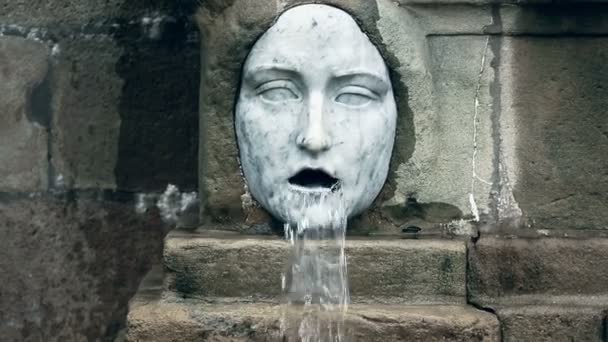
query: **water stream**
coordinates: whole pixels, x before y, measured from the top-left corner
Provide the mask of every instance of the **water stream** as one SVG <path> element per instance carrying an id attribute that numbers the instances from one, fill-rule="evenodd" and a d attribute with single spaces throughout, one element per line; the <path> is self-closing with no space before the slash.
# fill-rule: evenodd
<path id="1" fill-rule="evenodd" d="M 284 226 L 285 238 L 291 245 L 292 249 L 287 269 L 282 280 L 282 286 L 287 302 L 282 317 L 281 328 L 285 341 L 322 342 L 339 342 L 346 341 L 344 321 L 349 301 L 347 267 L 345 251 L 345 237 L 347 221 L 341 193 L 337 191 L 315 196 L 308 196 L 302 204 L 301 215 L 294 226 L 288 224 Z"/>

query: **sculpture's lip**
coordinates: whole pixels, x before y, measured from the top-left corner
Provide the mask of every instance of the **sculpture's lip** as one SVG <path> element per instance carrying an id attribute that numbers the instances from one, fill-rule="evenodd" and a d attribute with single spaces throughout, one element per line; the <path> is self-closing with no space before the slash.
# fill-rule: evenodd
<path id="1" fill-rule="evenodd" d="M 301 191 L 311 191 L 315 192 L 334 191 L 340 186 L 340 180 L 331 175 L 330 173 L 323 169 L 319 168 L 303 168 L 288 179 L 288 183 L 295 188 Z"/>

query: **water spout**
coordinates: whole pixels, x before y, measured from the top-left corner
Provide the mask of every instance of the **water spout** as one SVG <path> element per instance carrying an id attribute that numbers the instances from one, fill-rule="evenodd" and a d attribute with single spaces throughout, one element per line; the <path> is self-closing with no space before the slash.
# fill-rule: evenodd
<path id="1" fill-rule="evenodd" d="M 346 216 L 343 203 L 343 197 L 340 192 L 334 193 L 330 192 L 303 202 L 303 215 L 296 221 L 297 225 L 284 224 L 285 239 L 293 246 L 287 269 L 282 279 L 282 284 L 287 304 L 283 313 L 281 325 L 282 332 L 287 341 L 322 342 L 345 341 L 344 317 L 348 308 L 349 296 L 346 255 L 345 250 Z"/>

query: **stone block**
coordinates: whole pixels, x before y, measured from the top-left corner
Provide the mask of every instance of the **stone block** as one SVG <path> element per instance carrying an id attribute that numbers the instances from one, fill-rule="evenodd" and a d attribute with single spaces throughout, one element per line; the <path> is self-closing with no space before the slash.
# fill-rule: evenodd
<path id="1" fill-rule="evenodd" d="M 608 31 L 608 20 L 604 14 L 608 8 L 606 0 L 597 0 L 550 2 L 546 0 L 528 0 L 528 4 L 520 6 L 501 6 L 495 15 L 496 18 L 500 18 L 501 31 L 506 34 L 532 34 L 555 35 L 606 35 Z"/>
<path id="2" fill-rule="evenodd" d="M 598 342 L 603 341 L 603 327 L 604 313 L 601 309 L 580 307 L 544 306 L 519 306 L 517 307 L 508 307 L 497 310 L 497 314 L 501 325 L 502 335 L 502 341 L 507 342 L 525 341 L 544 342 L 558 342 L 581 341 Z"/>
<path id="3" fill-rule="evenodd" d="M 168 0 L 138 1 L 110 0 L 101 2 L 92 0 L 81 1 L 77 0 L 16 0 L 3 2 L 0 6 L 0 22 L 16 24 L 24 24 L 30 26 L 44 26 L 54 24 L 78 26 L 96 21 L 102 23 L 109 18 L 130 18 L 137 16 L 149 15 L 160 12 L 174 12 L 192 13 L 197 4 L 197 1 L 187 0 L 172 1 Z"/>
<path id="4" fill-rule="evenodd" d="M 500 121 L 501 155 L 513 192 L 514 200 L 522 211 L 528 225 L 538 229 L 608 229 L 608 122 L 604 111 L 608 104 L 608 67 L 605 62 L 608 55 L 608 39 L 600 37 L 593 38 L 541 37 L 512 37 L 500 39 L 500 50 L 501 116 Z"/>
<path id="5" fill-rule="evenodd" d="M 430 68 L 433 75 L 435 122 L 431 133 L 435 148 L 425 151 L 427 155 L 423 155 L 424 147 L 418 148 L 414 153 L 414 157 L 425 162 L 417 167 L 425 168 L 423 173 L 413 167 L 404 166 L 398 170 L 397 190 L 404 198 L 409 193 L 413 193 L 418 202 L 444 204 L 444 208 L 436 211 L 438 217 L 425 217 L 432 222 L 445 222 L 462 217 L 473 218 L 477 212 L 480 215 L 489 215 L 491 210 L 490 192 L 492 187 L 494 169 L 492 129 L 493 101 L 490 86 L 494 80 L 494 70 L 490 64 L 495 57 L 489 46 L 489 38 L 482 36 L 450 37 L 430 37 L 428 41 L 430 52 Z M 471 197 L 476 204 L 475 209 L 471 205 Z M 447 210 L 451 205 L 453 210 Z"/>
<path id="6" fill-rule="evenodd" d="M 467 284 L 469 300 L 479 305 L 494 307 L 503 305 L 548 304 L 608 306 L 608 273 L 604 266 L 608 261 L 608 239 L 603 238 L 589 239 L 561 239 L 555 238 L 533 239 L 506 239 L 482 237 L 477 243 L 469 245 L 468 252 L 469 269 L 467 274 L 468 280 Z"/>
<path id="7" fill-rule="evenodd" d="M 37 191 L 46 190 L 48 178 L 48 161 L 47 150 L 48 138 L 47 131 L 49 114 L 42 109 L 46 99 L 44 95 L 48 90 L 45 84 L 49 67 L 49 52 L 46 46 L 40 43 L 19 38 L 0 36 L 0 191 Z"/>
<path id="8" fill-rule="evenodd" d="M 113 341 L 118 331 L 124 327 L 128 302 L 135 292 L 139 283 L 152 263 L 159 263 L 162 252 L 162 239 L 166 232 L 157 215 L 138 216 L 134 213 L 133 204 L 85 199 L 80 195 L 77 203 L 44 196 L 14 195 L 0 194 L 0 273 L 3 277 L 0 292 L 0 334 L 2 341 L 91 341 L 104 340 Z"/>
<path id="9" fill-rule="evenodd" d="M 145 301 L 132 300 L 128 321 L 127 341 L 167 342 L 172 341 L 188 342 L 193 341 L 284 341 L 280 328 L 280 320 L 285 309 L 279 305 L 253 304 L 211 305 L 197 302 Z M 500 331 L 498 321 L 492 314 L 465 306 L 442 305 L 438 306 L 392 306 L 351 305 L 345 318 L 345 336 L 361 341 L 399 341 L 403 340 L 420 341 L 500 341 Z"/>
<path id="10" fill-rule="evenodd" d="M 372 240 L 354 239 L 347 241 L 346 250 L 351 298 L 353 302 L 398 303 L 463 303 L 465 299 L 465 250 L 463 241 L 417 240 Z M 172 233 L 166 238 L 164 251 L 165 265 L 168 271 L 167 289 L 188 297 L 229 297 L 235 299 L 247 299 L 256 298 L 276 301 L 281 298 L 281 275 L 286 269 L 291 246 L 286 242 L 277 238 L 232 237 L 227 236 L 209 237 L 209 234 L 192 234 Z"/>
<path id="11" fill-rule="evenodd" d="M 401 1 L 403 6 L 414 13 L 420 22 L 420 25 L 426 34 L 431 35 L 458 35 L 484 34 L 489 27 L 492 27 L 494 19 L 492 11 L 492 7 L 485 3 L 470 4 L 459 1 L 445 2 L 438 5 L 433 5 L 419 1 Z"/>
<path id="12" fill-rule="evenodd" d="M 60 42 L 58 46 L 60 51 L 53 69 L 52 132 L 53 137 L 51 162 L 54 168 L 54 186 L 83 189 L 95 188 L 116 189 L 115 170 L 118 157 L 119 136 L 121 127 L 120 106 L 123 81 L 116 72 L 116 66 L 123 50 L 108 36 L 99 35 L 89 39 L 83 38 L 67 39 Z"/>
<path id="13" fill-rule="evenodd" d="M 492 34 L 515 35 L 527 34 L 558 35 L 580 34 L 597 35 L 605 35 L 608 31 L 608 21 L 603 14 L 608 7 L 605 0 L 567 1 L 533 0 L 400 0 L 399 4 L 402 8 L 415 13 L 425 33 L 429 35 L 469 35 Z"/>
<path id="14" fill-rule="evenodd" d="M 141 192 L 163 192 L 170 182 L 183 191 L 192 191 L 197 189 L 198 97 L 198 73 L 199 49 L 186 42 L 186 37 L 179 35 L 168 40 L 137 42 L 129 38 L 118 39 L 105 35 L 78 35 L 60 40 L 53 73 L 53 128 L 52 161 L 54 168 L 56 186 L 80 189 L 116 189 Z"/>

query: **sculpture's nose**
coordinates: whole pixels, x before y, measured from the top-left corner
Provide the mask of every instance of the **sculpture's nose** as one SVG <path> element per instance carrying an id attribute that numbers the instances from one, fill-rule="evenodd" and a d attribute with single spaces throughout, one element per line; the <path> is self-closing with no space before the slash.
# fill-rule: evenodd
<path id="1" fill-rule="evenodd" d="M 330 148 L 331 144 L 329 133 L 324 126 L 323 119 L 323 93 L 313 93 L 310 98 L 309 105 L 309 109 L 307 114 L 296 140 L 297 145 L 302 149 L 315 154 L 328 150 Z"/>

